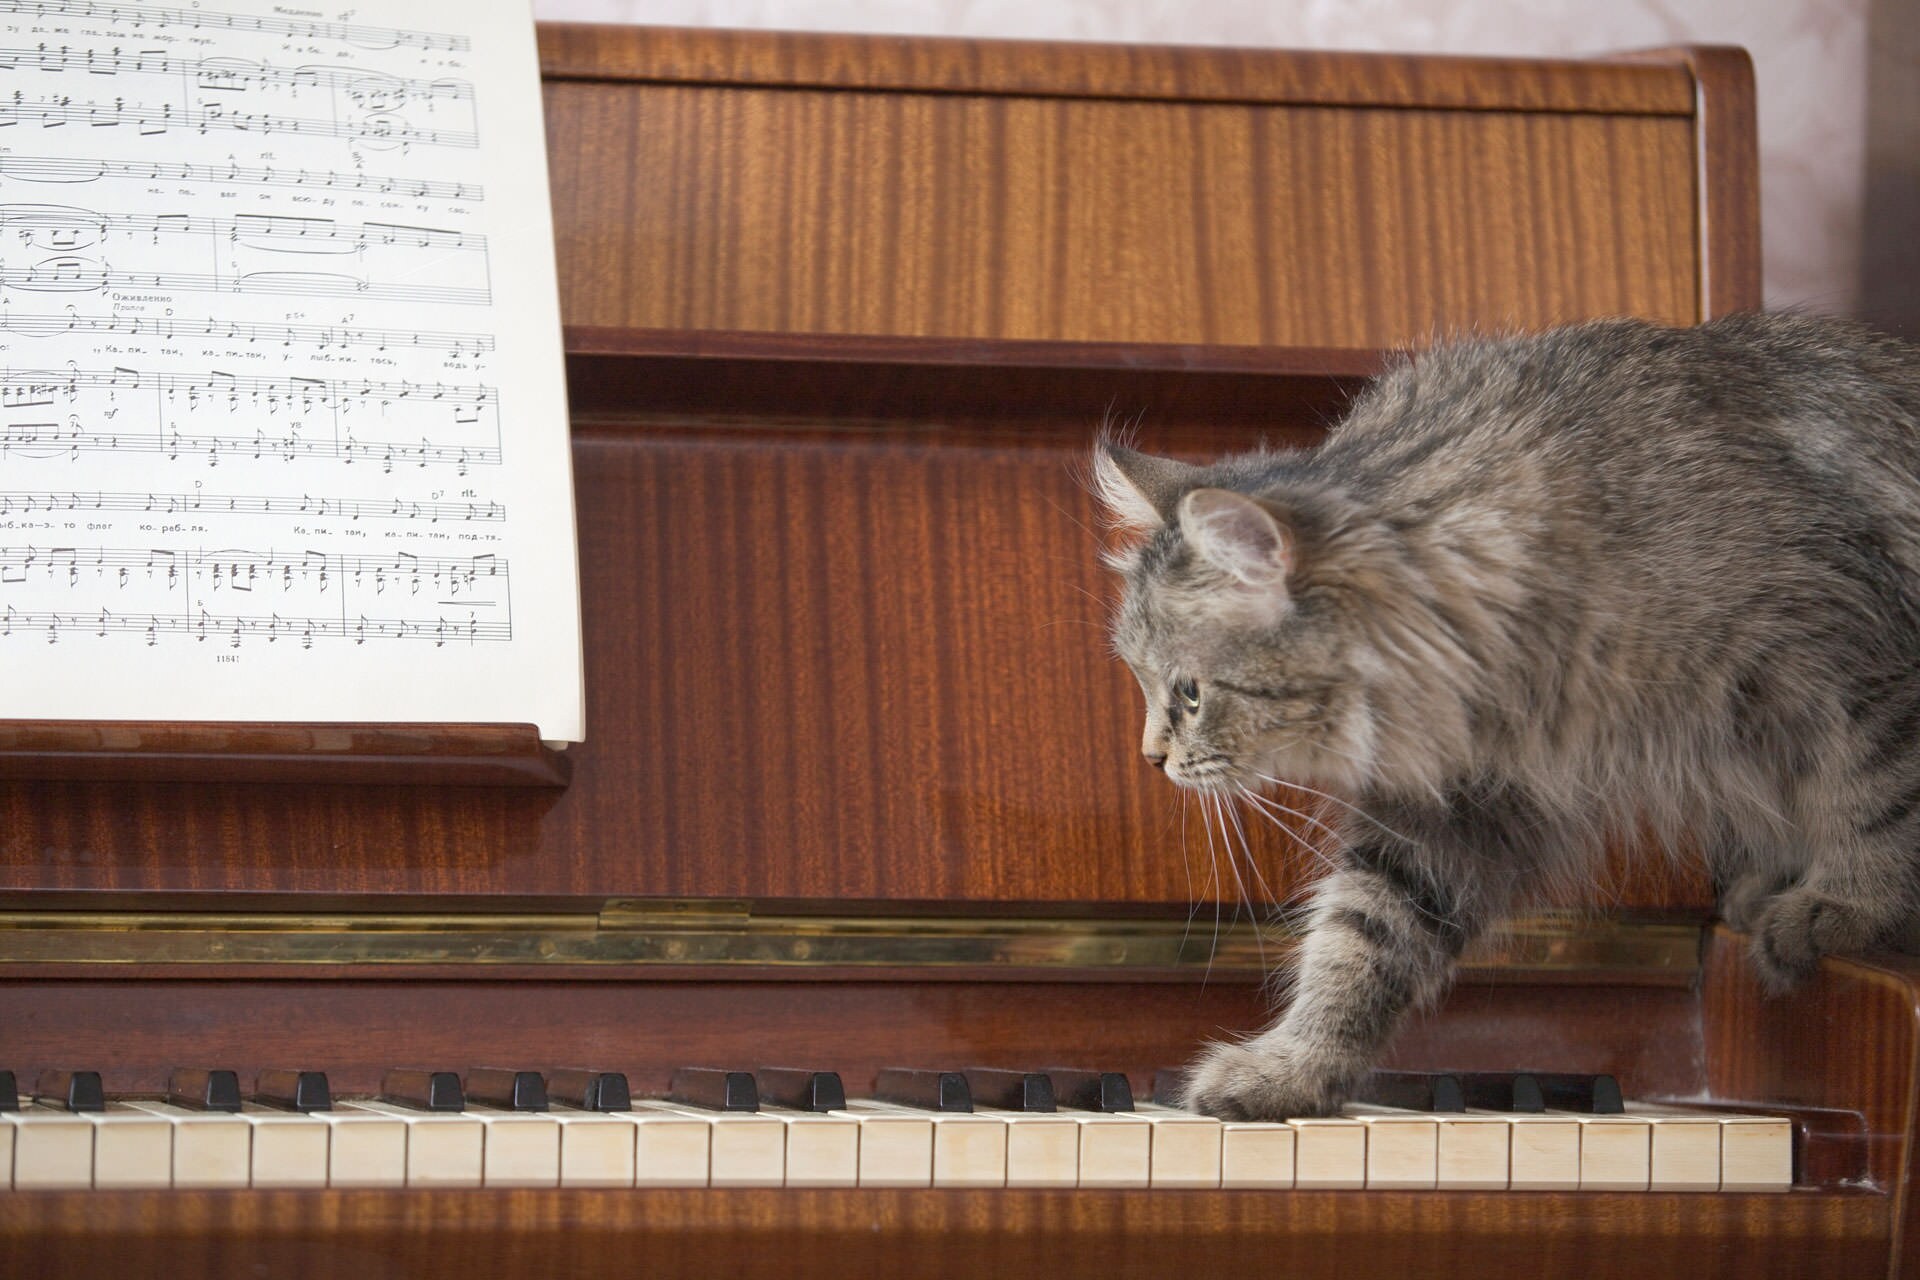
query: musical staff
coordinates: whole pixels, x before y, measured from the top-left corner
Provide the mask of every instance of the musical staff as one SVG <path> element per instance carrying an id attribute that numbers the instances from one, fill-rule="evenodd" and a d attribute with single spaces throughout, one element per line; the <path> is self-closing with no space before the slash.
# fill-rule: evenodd
<path id="1" fill-rule="evenodd" d="M 174 103 L 149 104 L 128 102 L 118 98 L 104 104 L 93 101 L 75 102 L 69 95 L 30 99 L 17 89 L 9 98 L 0 99 L 0 128 L 38 122 L 43 127 L 60 127 L 74 122 L 96 128 L 133 125 L 142 136 L 154 136 L 174 129 L 193 130 L 203 135 L 212 130 L 348 139 L 396 146 L 413 144 L 470 148 L 478 146 L 478 134 L 472 130 L 436 129 L 412 125 L 388 112 L 377 112 L 356 120 L 325 119 L 230 109 L 224 102 L 205 102 L 176 109 Z"/>
<path id="2" fill-rule="evenodd" d="M 53 184 L 77 184 L 115 178 L 228 185 L 241 183 L 284 187 L 478 202 L 484 199 L 484 187 L 477 184 L 421 180 L 353 171 L 278 169 L 269 166 L 209 165 L 32 156 L 0 155 L 0 179 Z"/>
<path id="3" fill-rule="evenodd" d="M 248 635 L 268 638 L 425 639 L 438 643 L 511 638 L 510 569 L 506 559 L 490 554 L 461 557 L 276 550 L 0 545 L 0 588 L 9 592 L 0 638 L 43 631 L 49 641 L 97 619 L 99 635 L 128 631 L 229 637 L 236 646 Z M 60 607 L 78 596 L 88 600 L 83 608 Z"/>
<path id="4" fill-rule="evenodd" d="M 0 287 L 33 292 L 96 292 L 114 290 L 149 290 L 241 294 L 282 294 L 306 297 L 343 297 L 379 301 L 446 303 L 471 306 L 488 305 L 492 296 L 489 288 L 381 283 L 341 273 L 281 271 L 257 271 L 230 278 L 214 272 L 147 272 L 119 271 L 83 259 L 63 257 L 24 268 L 0 266 Z"/>
<path id="5" fill-rule="evenodd" d="M 165 339 L 205 337 L 236 344 L 277 343 L 284 346 L 296 343 L 311 344 L 322 350 L 338 347 L 363 347 L 382 352 L 390 348 L 415 348 L 447 351 L 456 358 L 494 351 L 495 339 L 489 334 L 359 328 L 344 326 L 243 323 L 206 317 L 200 320 L 156 319 L 114 315 L 81 315 L 69 308 L 66 315 L 11 315 L 4 300 L 0 300 L 0 332 L 32 337 L 47 337 L 81 333 L 155 337 Z"/>
<path id="6" fill-rule="evenodd" d="M 278 16 L 109 3 L 104 0 L 0 0 L 0 12 L 91 19 L 147 27 L 219 28 L 239 32 L 256 32 L 312 39 L 330 39 L 368 49 L 410 47 L 426 50 L 464 51 L 471 48 L 470 38 L 462 35 L 408 30 L 358 24 L 316 21 Z"/>
<path id="7" fill-rule="evenodd" d="M 202 217 L 183 214 L 109 214 L 72 206 L 0 202 L 0 232 L 11 232 L 24 244 L 62 250 L 106 242 L 117 234 L 217 236 L 228 240 L 270 241 L 276 249 L 308 252 L 315 243 L 345 251 L 383 245 L 485 252 L 486 236 L 454 230 L 386 222 L 341 223 L 332 218 L 282 214 L 239 214 L 233 217 Z"/>
<path id="8" fill-rule="evenodd" d="M 450 466 L 464 476 L 470 467 L 500 465 L 498 393 L 489 385 L 304 377 L 265 377 L 210 371 L 167 373 L 129 369 L 87 370 L 0 372 L 0 459 L 78 459 L 82 454 L 161 455 L 171 462 L 185 457 L 218 467 L 223 461 L 324 459 L 370 463 L 390 475 L 396 467 Z"/>
<path id="9" fill-rule="evenodd" d="M 184 636 L 199 641 L 218 640 L 237 650 L 247 638 L 275 643 L 283 639 L 312 650 L 315 639 L 344 639 L 362 645 L 383 640 L 431 641 L 436 649 L 451 644 L 500 643 L 513 639 L 512 625 L 505 621 L 481 621 L 478 617 L 418 619 L 357 616 L 353 619 L 222 614 L 211 613 L 122 615 L 103 608 L 96 614 L 19 610 L 7 605 L 0 615 L 0 642 L 19 636 L 58 644 L 64 636 L 91 634 L 102 639 L 117 633 L 139 633 L 150 647 L 158 645 L 160 636 Z"/>
<path id="10" fill-rule="evenodd" d="M 448 79 L 423 80 L 399 77 L 348 67 L 320 66 L 283 67 L 268 63 L 249 63 L 229 58 L 201 59 L 176 58 L 156 49 L 123 54 L 118 47 L 108 51 L 41 44 L 32 49 L 0 47 L 0 70 L 35 69 L 56 72 L 75 71 L 88 75 L 153 74 L 185 77 L 204 90 L 237 91 L 268 85 L 336 90 L 361 103 L 378 100 L 384 108 L 416 99 L 472 102 L 474 88 L 467 81 Z"/>
<path id="11" fill-rule="evenodd" d="M 188 408 L 196 408 L 202 400 L 223 400 L 231 410 L 245 396 L 270 415 L 296 405 L 304 407 L 350 408 L 357 403 L 387 407 L 405 400 L 475 408 L 491 407 L 498 395 L 493 387 L 483 384 L 449 384 L 355 379 L 238 376 L 215 371 L 187 374 L 147 372 L 125 368 L 106 370 L 0 371 L 0 411 L 75 401 L 83 391 L 105 389 L 116 392 L 151 390 L 185 398 Z"/>
<path id="12" fill-rule="evenodd" d="M 187 493 L 0 491 L 0 516 L 88 512 L 135 512 L 160 516 L 289 515 L 324 518 L 395 520 L 428 523 L 502 523 L 507 519 L 505 505 L 490 501 L 426 501 L 402 498 L 381 499 L 302 495 L 238 495 L 195 492 Z"/>
<path id="13" fill-rule="evenodd" d="M 458 475 L 466 476 L 471 466 L 498 466 L 502 460 L 500 448 L 437 444 L 425 437 L 415 442 L 387 440 L 360 441 L 354 437 L 314 439 L 256 431 L 252 433 L 198 433 L 169 431 L 159 436 L 128 435 L 92 430 L 74 423 L 65 427 L 53 423 L 0 428 L 0 460 L 12 455 L 32 459 L 70 458 L 90 453 L 160 455 L 170 462 L 185 458 L 216 467 L 224 460 L 278 459 L 289 464 L 301 459 L 330 459 L 349 464 L 367 461 L 389 475 L 398 467 L 452 466 Z"/>

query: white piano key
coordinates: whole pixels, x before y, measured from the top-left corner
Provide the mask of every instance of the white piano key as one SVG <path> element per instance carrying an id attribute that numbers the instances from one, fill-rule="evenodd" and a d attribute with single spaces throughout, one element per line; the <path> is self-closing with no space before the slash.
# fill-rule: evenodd
<path id="1" fill-rule="evenodd" d="M 172 1126 L 172 1185 L 177 1188 L 225 1188 L 246 1187 L 250 1181 L 252 1126 L 238 1114 L 199 1111 L 160 1101 L 130 1100 L 126 1106 L 163 1118 Z"/>
<path id="2" fill-rule="evenodd" d="M 482 1185 L 493 1187 L 553 1187 L 560 1184 L 561 1126 L 549 1113 L 518 1112 L 479 1105 L 469 1105 L 465 1113 L 483 1123 Z"/>
<path id="3" fill-rule="evenodd" d="M 1435 1116 L 1438 1123 L 1438 1143 L 1436 1157 L 1436 1186 L 1441 1189 L 1502 1190 L 1509 1186 L 1513 1127 L 1501 1116 L 1477 1112 L 1462 1112 Z"/>
<path id="4" fill-rule="evenodd" d="M 781 1108 L 763 1108 L 760 1114 L 776 1119 L 786 1126 L 786 1147 L 784 1185 L 790 1187 L 851 1187 L 859 1185 L 860 1121 L 843 1114 L 806 1112 Z"/>
<path id="5" fill-rule="evenodd" d="M 1024 1112 L 979 1107 L 976 1113 L 1002 1120 L 1007 1125 L 1006 1146 L 1006 1187 L 1018 1188 L 1071 1187 L 1078 1185 L 1080 1129 L 1071 1117 L 1055 1113 Z"/>
<path id="6" fill-rule="evenodd" d="M 654 1099 L 635 1099 L 632 1115 L 659 1113 L 699 1121 L 708 1127 L 709 1158 L 708 1185 L 715 1187 L 778 1187 L 784 1182 L 786 1126 L 781 1122 L 757 1113 L 712 1111 Z"/>
<path id="7" fill-rule="evenodd" d="M 14 1142 L 15 1128 L 8 1120 L 8 1113 L 0 1113 L 0 1189 L 12 1189 Z"/>
<path id="8" fill-rule="evenodd" d="M 1579 1188 L 1581 1169 L 1581 1127 L 1575 1120 L 1562 1114 L 1485 1112 L 1504 1121 L 1510 1126 L 1509 1188 L 1515 1190 L 1575 1190 Z"/>
<path id="9" fill-rule="evenodd" d="M 624 1114 L 596 1112 L 557 1107 L 550 1113 L 560 1129 L 560 1185 L 564 1187 L 633 1187 L 636 1179 L 637 1126 Z M 699 1182 L 691 1185 L 705 1185 L 704 1152 L 703 1146 Z"/>
<path id="10" fill-rule="evenodd" d="M 978 1114 L 942 1113 L 933 1116 L 934 1134 L 933 1186 L 938 1187 L 1003 1187 L 1006 1176 L 1007 1124 L 992 1117 Z"/>
<path id="11" fill-rule="evenodd" d="M 933 1179 L 934 1131 L 930 1113 L 856 1099 L 849 1101 L 846 1109 L 832 1114 L 850 1116 L 860 1124 L 859 1186 L 866 1187 L 916 1188 L 931 1187 Z"/>
<path id="12" fill-rule="evenodd" d="M 1222 1189 L 1291 1189 L 1295 1184 L 1297 1132 L 1292 1126 L 1284 1123 L 1228 1121 L 1222 1123 L 1221 1184 Z"/>
<path id="13" fill-rule="evenodd" d="M 1720 1187 L 1721 1126 L 1716 1118 L 1704 1113 L 1627 1103 L 1626 1114 L 1650 1124 L 1649 1190 L 1714 1191 Z"/>
<path id="14" fill-rule="evenodd" d="M 81 1113 L 94 1127 L 93 1186 L 103 1189 L 168 1187 L 173 1184 L 174 1134 L 169 1121 L 119 1102 L 108 1102 L 106 1111 Z"/>
<path id="15" fill-rule="evenodd" d="M 642 1106 L 630 1112 L 614 1113 L 635 1128 L 634 1186 L 642 1187 L 706 1187 L 710 1182 L 712 1152 L 712 1125 L 702 1117 Z"/>
<path id="16" fill-rule="evenodd" d="M 60 1189 L 84 1189 L 92 1186 L 95 1129 L 85 1116 L 30 1105 L 15 1113 L 7 1113 L 6 1119 L 13 1131 L 13 1184 L 16 1190 Z"/>
<path id="17" fill-rule="evenodd" d="M 324 1120 L 301 1112 L 284 1111 L 247 1102 L 239 1114 L 252 1126 L 251 1186 L 265 1188 L 323 1187 L 327 1185 L 330 1151 L 330 1128 Z"/>
<path id="18" fill-rule="evenodd" d="M 425 1112 L 374 1099 L 350 1099 L 335 1103 L 339 1109 L 360 1111 L 402 1121 L 406 1130 L 406 1185 L 413 1187 L 476 1187 L 483 1184 L 485 1123 L 465 1113 Z"/>
<path id="19" fill-rule="evenodd" d="M 309 1113 L 328 1128 L 327 1186 L 335 1188 L 375 1187 L 390 1188 L 407 1185 L 408 1130 L 405 1120 L 338 1104 L 334 1110 Z"/>
<path id="20" fill-rule="evenodd" d="M 858 1108 L 867 1115 L 881 1115 L 891 1112 L 924 1119 L 931 1127 L 932 1150 L 931 1185 L 937 1187 L 983 1188 L 1005 1186 L 1008 1124 L 990 1112 L 945 1112 L 921 1110 L 894 1103 L 867 1100 L 849 1101 L 849 1113 Z"/>
<path id="21" fill-rule="evenodd" d="M 1223 1130 L 1219 1120 L 1178 1109 L 1149 1103 L 1137 1103 L 1136 1114 L 1148 1121 L 1152 1129 L 1150 1156 L 1150 1186 L 1157 1188 L 1217 1188 L 1221 1182 Z"/>
<path id="22" fill-rule="evenodd" d="M 1792 1123 L 1787 1118 L 1761 1115 L 1721 1114 L 1721 1191 L 1785 1191 L 1791 1188 L 1793 1180 Z"/>
<path id="23" fill-rule="evenodd" d="M 1370 1189 L 1432 1189 L 1436 1184 L 1439 1123 L 1433 1114 L 1352 1103 L 1342 1114 L 1366 1127 L 1366 1187 Z"/>
<path id="24" fill-rule="evenodd" d="M 1080 1127 L 1080 1187 L 1134 1188 L 1150 1186 L 1153 1126 L 1136 1113 L 1069 1112 L 1062 1113 L 1071 1116 Z"/>
<path id="25" fill-rule="evenodd" d="M 1295 1185 L 1300 1189 L 1357 1189 L 1366 1186 L 1367 1164 L 1367 1126 L 1357 1121 L 1340 1117 L 1292 1119 L 1286 1122 L 1295 1130 Z"/>
<path id="26" fill-rule="evenodd" d="M 1572 1117 L 1580 1126 L 1580 1190 L 1643 1191 L 1649 1188 L 1651 1177 L 1651 1127 L 1646 1120 L 1622 1114 L 1547 1113 Z"/>

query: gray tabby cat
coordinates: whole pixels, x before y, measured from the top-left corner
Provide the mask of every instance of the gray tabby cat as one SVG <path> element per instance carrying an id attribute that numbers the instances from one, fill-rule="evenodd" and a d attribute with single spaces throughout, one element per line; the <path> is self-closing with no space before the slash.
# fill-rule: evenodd
<path id="1" fill-rule="evenodd" d="M 1837 321 L 1747 314 L 1684 330 L 1616 320 L 1426 351 L 1386 372 L 1317 450 L 1248 453 L 1199 468 L 1105 444 L 1095 455 L 1098 492 L 1133 544 L 1109 557 L 1126 581 L 1113 640 L 1147 695 L 1143 753 L 1180 786 L 1228 795 L 1286 778 L 1344 797 L 1332 870 L 1313 894 L 1291 1004 L 1271 1028 L 1245 1043 L 1213 1045 L 1190 1074 L 1188 1104 L 1224 1118 L 1280 1118 L 1337 1109 L 1406 1011 L 1438 999 L 1465 944 L 1545 887 L 1591 882 L 1607 838 L 1650 826 L 1669 841 L 1686 832 L 1703 845 L 1730 921 L 1751 932 L 1758 971 L 1777 990 L 1806 978 L 1820 956 L 1889 942 L 1920 913 L 1920 350 Z"/>

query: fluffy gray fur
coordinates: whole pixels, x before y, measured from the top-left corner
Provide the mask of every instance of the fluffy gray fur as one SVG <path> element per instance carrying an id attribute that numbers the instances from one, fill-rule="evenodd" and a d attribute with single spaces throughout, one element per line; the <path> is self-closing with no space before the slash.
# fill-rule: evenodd
<path id="1" fill-rule="evenodd" d="M 1622 320 L 1434 348 L 1388 370 L 1317 450 L 1248 453 L 1199 468 L 1105 444 L 1095 454 L 1096 483 L 1116 522 L 1137 535 L 1110 558 L 1126 582 L 1113 640 L 1147 695 L 1144 753 L 1181 786 L 1231 796 L 1286 778 L 1342 797 L 1330 872 L 1313 892 L 1290 1005 L 1263 1035 L 1209 1048 L 1191 1071 L 1188 1104 L 1224 1118 L 1278 1118 L 1338 1108 L 1406 1011 L 1438 998 L 1465 944 L 1545 888 L 1593 882 L 1607 839 L 1650 827 L 1672 845 L 1684 833 L 1705 850 L 1729 919 L 1751 932 L 1758 971 L 1777 989 L 1804 979 L 1821 955 L 1884 944 L 1920 914 L 1920 351 L 1847 324 L 1810 317 L 1743 315 L 1681 330 Z"/>

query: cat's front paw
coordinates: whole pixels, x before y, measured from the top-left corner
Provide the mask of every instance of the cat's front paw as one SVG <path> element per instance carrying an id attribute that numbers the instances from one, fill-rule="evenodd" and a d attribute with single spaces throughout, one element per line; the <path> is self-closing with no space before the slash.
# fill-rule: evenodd
<path id="1" fill-rule="evenodd" d="M 1189 1109 L 1222 1119 L 1271 1121 L 1326 1115 L 1337 1111 L 1345 1100 L 1349 1085 L 1340 1073 L 1313 1069 L 1297 1055 L 1282 1048 L 1261 1048 L 1254 1044 L 1215 1044 L 1188 1070 L 1183 1101 Z"/>
<path id="2" fill-rule="evenodd" d="M 1879 930 L 1867 914 L 1845 902 L 1803 887 L 1784 892 L 1766 902 L 1753 924 L 1753 955 L 1764 985 L 1775 994 L 1787 992 L 1812 976 L 1822 955 L 1863 951 L 1876 943 Z"/>

